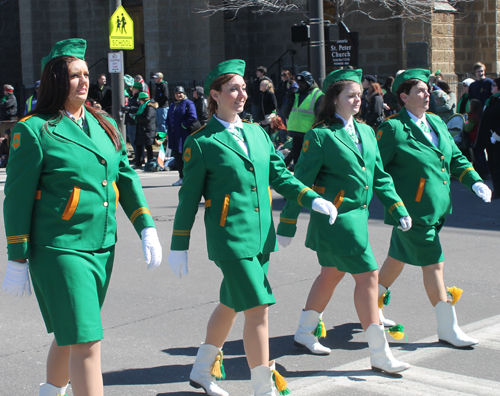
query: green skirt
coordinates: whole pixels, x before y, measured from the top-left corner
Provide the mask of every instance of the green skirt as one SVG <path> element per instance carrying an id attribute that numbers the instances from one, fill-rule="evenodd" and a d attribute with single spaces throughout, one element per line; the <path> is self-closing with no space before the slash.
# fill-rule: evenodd
<path id="1" fill-rule="evenodd" d="M 238 312 L 244 311 L 262 305 L 273 305 L 276 301 L 267 278 L 270 253 L 265 254 L 259 254 L 259 256 L 233 260 L 215 261 L 216 265 L 220 268 L 224 276 L 220 290 L 220 302 Z"/>
<path id="2" fill-rule="evenodd" d="M 378 266 L 371 248 L 370 244 L 368 244 L 366 250 L 359 255 L 347 256 L 343 256 L 337 255 L 330 251 L 316 251 L 319 263 L 323 267 L 336 267 L 339 271 L 354 274 L 369 272 L 378 269 Z"/>
<path id="3" fill-rule="evenodd" d="M 114 252 L 114 246 L 96 251 L 90 252 L 43 246 L 32 244 L 29 265 L 33 286 L 48 333 L 53 332 L 58 346 L 71 345 L 100 340 L 103 336 L 100 312 L 105 298 L 113 266 Z"/>
<path id="4" fill-rule="evenodd" d="M 440 242 L 439 233 L 444 223 L 444 219 L 436 225 L 432 226 L 425 226 L 413 225 L 411 229 L 405 232 L 395 227 L 393 228 L 390 246 L 388 255 L 393 258 L 405 263 L 416 266 L 426 266 L 436 264 L 444 261 L 444 256 Z"/>

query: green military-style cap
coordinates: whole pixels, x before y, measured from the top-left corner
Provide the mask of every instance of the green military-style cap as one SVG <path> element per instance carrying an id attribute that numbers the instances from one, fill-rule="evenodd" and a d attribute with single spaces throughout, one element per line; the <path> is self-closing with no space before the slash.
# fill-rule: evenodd
<path id="1" fill-rule="evenodd" d="M 410 79 L 418 79 L 422 81 L 427 85 L 430 77 L 430 71 L 426 69 L 421 69 L 408 69 L 401 73 L 396 77 L 392 86 L 392 93 L 396 93 L 400 85 L 404 82 Z"/>
<path id="2" fill-rule="evenodd" d="M 204 88 L 205 92 L 210 92 L 210 87 L 213 81 L 220 76 L 225 74 L 232 73 L 237 74 L 243 77 L 244 75 L 246 65 L 245 61 L 238 59 L 231 59 L 233 60 L 228 60 L 221 63 L 212 70 L 208 75 L 205 81 Z"/>
<path id="3" fill-rule="evenodd" d="M 362 69 L 340 69 L 332 72 L 328 74 L 323 83 L 322 90 L 325 94 L 331 84 L 340 81 L 352 81 L 361 84 L 362 78 Z"/>
<path id="4" fill-rule="evenodd" d="M 87 44 L 85 40 L 77 38 L 72 38 L 74 39 L 69 39 L 60 41 L 54 44 L 52 48 L 50 53 L 42 59 L 41 65 L 43 70 L 46 64 L 52 59 L 64 56 L 72 56 L 84 60 Z"/>
<path id="5" fill-rule="evenodd" d="M 140 82 L 134 81 L 133 85 L 132 87 L 134 88 L 142 91 L 143 87 L 142 83 Z"/>

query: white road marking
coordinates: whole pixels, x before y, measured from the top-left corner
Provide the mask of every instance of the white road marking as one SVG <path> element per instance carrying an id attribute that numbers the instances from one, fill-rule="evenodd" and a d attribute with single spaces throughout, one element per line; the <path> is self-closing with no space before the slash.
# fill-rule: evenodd
<path id="1" fill-rule="evenodd" d="M 294 396 L 300 396 L 342 394 L 341 388 L 365 392 L 370 395 L 385 395 L 426 396 L 431 395 L 448 396 L 500 396 L 500 381 L 495 381 L 417 366 L 419 362 L 427 361 L 449 352 L 450 348 L 437 345 L 411 351 L 392 348 L 393 355 L 398 359 L 410 363 L 412 367 L 401 374 L 401 377 L 394 377 L 373 372 L 370 368 L 369 357 L 336 367 L 309 377 L 289 382 L 289 387 Z M 500 315 L 462 326 L 464 332 L 480 341 L 476 348 L 500 350 Z M 415 344 L 432 343 L 437 341 L 437 335 L 416 341 Z"/>

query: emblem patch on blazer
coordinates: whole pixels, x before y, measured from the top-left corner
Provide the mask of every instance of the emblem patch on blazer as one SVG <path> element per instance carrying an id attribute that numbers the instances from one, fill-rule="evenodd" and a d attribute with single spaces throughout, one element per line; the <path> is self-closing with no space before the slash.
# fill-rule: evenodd
<path id="1" fill-rule="evenodd" d="M 187 148 L 184 153 L 184 154 L 183 158 L 185 162 L 189 162 L 189 161 L 191 158 L 191 148 Z"/>
<path id="2" fill-rule="evenodd" d="M 15 150 L 16 149 L 20 146 L 21 142 L 21 134 L 19 133 L 14 133 L 13 135 L 12 142 L 12 146 Z"/>
<path id="3" fill-rule="evenodd" d="M 308 150 L 309 146 L 309 140 L 305 140 L 307 141 L 304 141 L 303 146 L 303 152 L 306 152 Z"/>
<path id="4" fill-rule="evenodd" d="M 379 130 L 376 135 L 376 140 L 380 140 L 381 136 L 382 138 L 383 131 L 381 130 Z"/>

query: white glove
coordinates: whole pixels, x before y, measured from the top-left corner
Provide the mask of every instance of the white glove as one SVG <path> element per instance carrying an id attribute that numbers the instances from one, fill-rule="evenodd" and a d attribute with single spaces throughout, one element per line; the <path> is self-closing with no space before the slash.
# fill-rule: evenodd
<path id="1" fill-rule="evenodd" d="M 492 138 L 496 139 L 494 140 L 496 141 L 500 141 L 500 135 L 496 134 L 498 133 L 491 131 L 489 132 L 492 132 Z M 492 142 L 493 144 L 493 141 Z"/>
<path id="2" fill-rule="evenodd" d="M 148 270 L 153 270 L 160 266 L 162 259 L 162 250 L 157 233 L 156 228 L 152 227 L 146 227 L 141 231 L 142 245 L 145 260 L 148 265 Z"/>
<path id="3" fill-rule="evenodd" d="M 188 256 L 187 251 L 179 251 L 171 250 L 168 260 L 171 271 L 180 279 L 182 278 L 182 275 L 187 276 L 188 272 Z"/>
<path id="4" fill-rule="evenodd" d="M 412 225 L 412 221 L 411 217 L 407 216 L 405 216 L 401 218 L 400 217 L 399 221 L 401 225 L 397 227 L 400 229 L 404 232 L 405 232 L 411 229 Z"/>
<path id="5" fill-rule="evenodd" d="M 279 235 L 276 235 L 278 243 L 284 248 L 285 248 L 292 242 L 293 238 L 294 237 L 287 237 Z"/>
<path id="6" fill-rule="evenodd" d="M 476 194 L 479 197 L 485 202 L 491 202 L 492 191 L 490 190 L 488 186 L 481 182 L 476 182 L 472 187 L 472 189 Z"/>
<path id="7" fill-rule="evenodd" d="M 338 213 L 336 207 L 330 202 L 322 198 L 315 198 L 312 203 L 312 209 L 317 212 L 327 215 L 331 216 L 330 217 L 329 221 L 330 225 L 334 224 L 335 221 Z"/>
<path id="8" fill-rule="evenodd" d="M 491 136 L 490 138 L 490 142 L 493 144 L 496 144 L 497 143 L 497 139 L 496 141 L 495 137 Z"/>
<path id="9" fill-rule="evenodd" d="M 7 270 L 2 284 L 2 288 L 5 292 L 14 296 L 22 297 L 25 292 L 27 297 L 31 296 L 31 290 L 29 274 L 29 266 L 28 262 L 24 263 L 21 263 L 14 261 L 9 260 L 7 266 Z"/>

